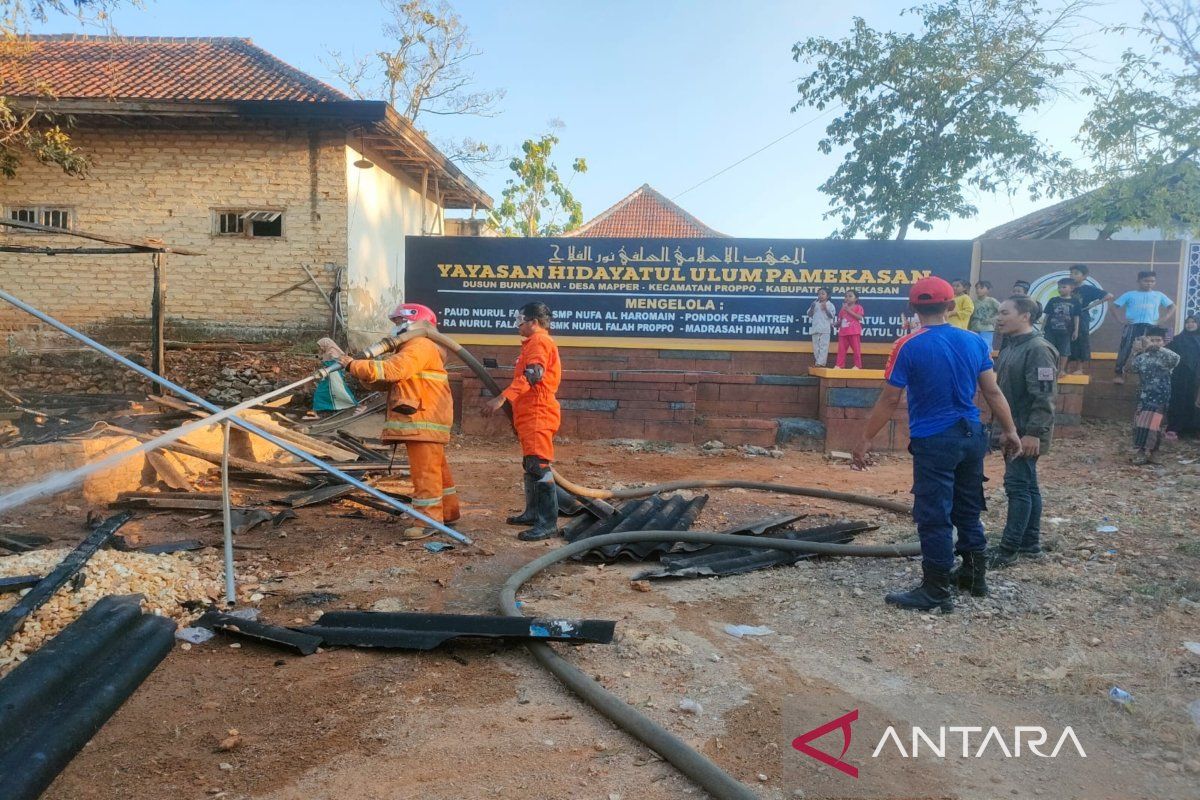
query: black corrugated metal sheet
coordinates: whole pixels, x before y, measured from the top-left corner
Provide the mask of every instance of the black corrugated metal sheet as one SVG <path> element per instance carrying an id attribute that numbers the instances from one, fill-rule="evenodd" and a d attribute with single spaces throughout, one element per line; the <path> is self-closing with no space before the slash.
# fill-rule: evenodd
<path id="1" fill-rule="evenodd" d="M 34 800 L 144 680 L 172 648 L 175 625 L 169 618 L 140 613 L 140 595 L 104 597 L 0 681 L 0 788 L 4 800 Z"/>
<path id="2" fill-rule="evenodd" d="M 573 542 L 609 533 L 648 530 L 688 530 L 699 515 L 708 500 L 708 495 L 701 495 L 689 500 L 683 494 L 657 495 L 628 501 L 607 519 L 597 519 L 589 515 L 578 519 L 564 529 L 563 533 L 569 542 Z M 629 544 L 611 545 L 590 552 L 586 555 L 606 561 L 614 561 L 621 558 L 637 561 L 644 560 L 656 552 L 669 552 L 675 544 L 668 542 L 638 542 Z"/>
<path id="3" fill-rule="evenodd" d="M 802 559 L 812 557 L 810 554 L 746 547 L 710 546 L 698 551 L 689 553 L 667 553 L 660 557 L 661 568 L 640 573 L 633 579 L 677 577 L 695 577 L 738 574 L 769 567 L 793 564 Z M 773 538 L 832 543 L 849 543 L 856 535 L 879 527 L 865 522 L 841 522 L 797 531 L 775 531 L 770 534 Z"/>
<path id="4" fill-rule="evenodd" d="M 499 616 L 353 611 L 336 611 L 324 614 L 314 625 L 295 630 L 318 638 L 328 645 L 335 645 L 427 650 L 432 649 L 449 640 L 464 637 L 504 639 L 602 643 L 611 643 L 615 628 L 615 621 L 594 620 L 504 617 Z"/>

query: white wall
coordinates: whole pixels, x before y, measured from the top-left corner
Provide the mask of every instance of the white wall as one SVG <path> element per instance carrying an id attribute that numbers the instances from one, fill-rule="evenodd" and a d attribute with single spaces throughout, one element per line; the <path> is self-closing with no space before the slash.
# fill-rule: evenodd
<path id="1" fill-rule="evenodd" d="M 1116 230 L 1110 238 L 1116 241 L 1157 241 L 1177 239 L 1179 235 L 1171 235 L 1158 228 L 1146 228 L 1138 229 L 1130 227 L 1124 227 Z M 1070 228 L 1069 239 L 1096 240 L 1100 229 L 1097 225 L 1081 225 Z"/>
<path id="2" fill-rule="evenodd" d="M 422 232 L 422 200 L 420 182 L 388 171 L 379 155 L 368 151 L 367 158 L 376 164 L 372 169 L 359 169 L 352 164 L 362 157 L 358 150 L 349 145 L 345 148 L 347 184 L 347 262 L 348 266 L 347 319 L 353 346 L 368 344 L 387 334 L 392 327 L 386 316 L 403 298 L 404 276 L 404 239 L 406 235 L 439 234 L 444 231 L 443 212 L 433 201 L 425 201 L 425 224 Z"/>

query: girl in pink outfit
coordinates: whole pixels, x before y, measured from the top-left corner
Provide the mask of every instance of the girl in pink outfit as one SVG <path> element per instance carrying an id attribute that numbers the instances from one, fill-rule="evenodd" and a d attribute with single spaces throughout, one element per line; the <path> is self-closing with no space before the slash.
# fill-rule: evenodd
<path id="1" fill-rule="evenodd" d="M 846 352 L 851 349 L 854 351 L 854 368 L 862 369 L 861 347 L 862 321 L 866 315 L 863 307 L 859 304 L 857 293 L 849 289 L 844 296 L 844 302 L 838 313 L 838 348 L 836 360 L 836 367 L 840 369 L 845 367 Z"/>

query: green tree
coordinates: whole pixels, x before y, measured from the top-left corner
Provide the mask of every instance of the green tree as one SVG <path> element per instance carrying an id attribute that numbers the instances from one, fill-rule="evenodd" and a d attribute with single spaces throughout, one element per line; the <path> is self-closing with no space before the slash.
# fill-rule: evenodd
<path id="1" fill-rule="evenodd" d="M 793 46 L 793 58 L 814 68 L 799 80 L 797 110 L 809 106 L 841 112 L 827 127 L 818 148 L 826 154 L 845 147 L 846 153 L 836 172 L 818 187 L 831 198 L 826 218 L 837 218 L 841 224 L 835 236 L 904 239 L 911 229 L 929 231 L 935 222 L 976 214 L 967 192 L 1016 192 L 1023 182 L 1034 199 L 1043 192 L 1051 175 L 1065 167 L 1065 161 L 1022 124 L 1020 115 L 1037 109 L 1059 92 L 1075 55 L 1071 38 L 1086 0 L 1071 0 L 1055 11 L 1045 11 L 1036 0 L 946 0 L 905 10 L 921 20 L 918 32 L 879 31 L 855 17 L 851 34 L 840 41 L 814 36 Z"/>
<path id="2" fill-rule="evenodd" d="M 1115 32 L 1139 34 L 1149 45 L 1140 52 L 1127 48 L 1117 69 L 1083 91 L 1094 98 L 1094 106 L 1083 123 L 1079 140 L 1094 167 L 1077 173 L 1076 188 L 1100 187 L 1083 196 L 1089 221 L 1098 226 L 1098 239 L 1108 239 L 1119 227 L 1158 227 L 1175 234 L 1200 233 L 1200 167 L 1196 164 L 1200 148 L 1200 10 L 1193 0 L 1146 0 L 1140 25 L 1118 27 Z"/>
<path id="3" fill-rule="evenodd" d="M 345 58 L 341 52 L 332 51 L 327 66 L 359 99 L 384 99 L 412 123 L 431 116 L 495 116 L 505 93 L 503 89 L 481 90 L 473 88 L 474 78 L 468 68 L 469 62 L 480 54 L 471 41 L 467 26 L 448 3 L 428 0 L 380 0 L 388 19 L 381 31 L 391 46 L 362 58 Z M 502 151 L 481 141 L 468 138 L 458 141 L 443 141 L 438 143 L 451 159 L 465 166 L 482 167 L 494 164 L 504 158 Z"/>
<path id="4" fill-rule="evenodd" d="M 70 120 L 60 120 L 46 108 L 46 102 L 55 99 L 54 85 L 41 83 L 34 84 L 22 74 L 21 58 L 30 46 L 22 37 L 32 22 L 44 22 L 53 13 L 68 16 L 82 23 L 110 30 L 110 10 L 121 4 L 120 0 L 0 0 L 0 175 L 12 178 L 25 157 L 32 157 L 40 163 L 59 166 L 67 174 L 83 176 L 91 165 L 87 155 L 73 143 L 67 130 Z M 20 96 L 20 102 L 13 102 L 6 94 Z"/>
<path id="5" fill-rule="evenodd" d="M 561 179 L 558 168 L 551 160 L 553 147 L 559 143 L 559 138 L 547 132 L 538 139 L 528 139 L 522 144 L 523 157 L 512 159 L 509 166 L 515 176 L 507 180 L 499 207 L 491 213 L 489 221 L 493 228 L 508 236 L 554 236 L 579 227 L 583 220 L 582 205 L 572 194 L 567 183 Z M 588 170 L 584 158 L 575 158 L 571 168 L 575 175 L 584 173 Z"/>

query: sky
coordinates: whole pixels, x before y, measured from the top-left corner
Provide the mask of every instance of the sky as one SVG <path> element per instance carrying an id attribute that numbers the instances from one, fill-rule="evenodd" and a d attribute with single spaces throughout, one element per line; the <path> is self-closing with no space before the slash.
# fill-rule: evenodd
<path id="1" fill-rule="evenodd" d="M 808 107 L 793 113 L 797 80 L 806 69 L 792 60 L 792 45 L 809 36 L 843 37 L 857 15 L 878 29 L 908 30 L 914 21 L 898 11 L 911 3 L 882 0 L 843 0 L 837 3 L 772 0 L 453 0 L 480 54 L 472 63 L 479 88 L 503 88 L 506 93 L 496 117 L 434 117 L 418 122 L 434 139 L 471 137 L 518 152 L 521 142 L 549 130 L 552 119 L 562 121 L 555 160 L 564 174 L 576 156 L 586 158 L 589 172 L 572 178 L 570 186 L 590 219 L 646 182 L 725 235 L 749 237 L 818 238 L 831 234 L 837 222 L 823 219 L 829 200 L 816 189 L 837 167 L 841 154 L 821 155 L 816 145 L 829 118 Z M 124 35 L 244 36 L 293 65 L 343 89 L 327 66 L 329 50 L 364 56 L 387 45 L 381 30 L 385 14 L 375 0 L 144 0 L 140 8 L 124 7 L 113 17 L 117 31 Z M 942 224 L 929 233 L 913 232 L 911 238 L 973 238 L 988 229 L 1051 203 L 1020 196 L 975 196 L 979 215 Z M 1115 63 L 1127 42 L 1102 26 L 1139 19 L 1141 0 L 1098 2 L 1078 38 L 1100 70 Z M 1026 121 L 1048 141 L 1069 154 L 1077 152 L 1072 140 L 1090 104 L 1086 99 L 1061 98 Z M 508 169 L 502 165 L 476 181 L 498 200 Z M 83 29 L 61 17 L 35 27 L 36 32 L 59 33 Z M 786 134 L 783 140 L 697 188 L 692 187 Z"/>

